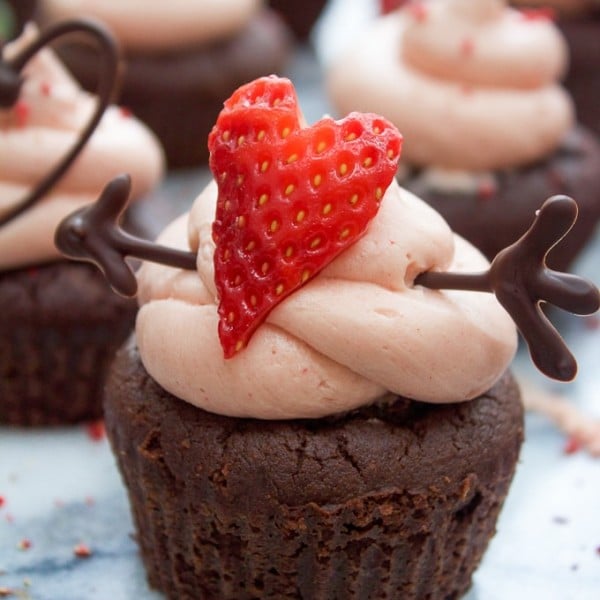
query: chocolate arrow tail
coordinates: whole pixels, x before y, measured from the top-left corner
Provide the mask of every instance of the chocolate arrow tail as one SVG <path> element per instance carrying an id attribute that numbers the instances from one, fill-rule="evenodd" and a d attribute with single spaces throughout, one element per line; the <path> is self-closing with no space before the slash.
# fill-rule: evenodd
<path id="1" fill-rule="evenodd" d="M 577 367 L 575 359 L 556 330 L 541 310 L 540 303 L 546 302 L 580 315 L 594 314 L 600 307 L 600 293 L 594 284 L 581 277 L 548 269 L 545 262 L 547 254 L 569 231 L 577 216 L 577 206 L 574 200 L 566 196 L 556 196 L 547 200 L 537 214 L 531 227 L 517 242 L 501 251 L 495 258 L 487 272 L 472 274 L 441 272 L 429 272 L 416 277 L 415 284 L 434 289 L 461 289 L 469 291 L 484 291 L 495 293 L 498 300 L 509 313 L 528 345 L 533 362 L 544 374 L 564 382 L 575 378 Z"/>
<path id="2" fill-rule="evenodd" d="M 131 189 L 131 180 L 129 175 L 120 175 L 107 184 L 99 198 L 95 203 L 77 210 L 62 221 L 57 229 L 55 236 L 55 243 L 59 250 L 68 257 L 93 263 L 101 270 L 115 291 L 123 296 L 133 296 L 137 291 L 137 283 L 133 270 L 124 258 L 128 256 L 156 262 L 181 269 L 194 270 L 196 266 L 196 257 L 195 253 L 165 247 L 131 235 L 119 228 L 119 220 L 126 207 Z"/>

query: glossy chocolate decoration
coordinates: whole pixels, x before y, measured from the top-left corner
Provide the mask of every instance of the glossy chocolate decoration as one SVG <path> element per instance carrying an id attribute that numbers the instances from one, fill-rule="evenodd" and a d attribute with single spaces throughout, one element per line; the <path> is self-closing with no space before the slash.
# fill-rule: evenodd
<path id="1" fill-rule="evenodd" d="M 528 345 L 533 362 L 546 375 L 562 381 L 569 381 L 575 377 L 577 369 L 576 362 L 563 340 L 542 311 L 541 304 L 547 302 L 570 312 L 581 315 L 595 313 L 600 306 L 600 297 L 598 289 L 594 284 L 578 276 L 552 270 L 546 267 L 546 255 L 568 232 L 577 218 L 577 206 L 574 200 L 566 196 L 554 196 L 546 201 L 538 212 L 531 227 L 518 241 L 498 253 L 488 271 L 478 274 L 464 274 L 445 272 L 427 272 L 416 278 L 415 284 L 434 289 L 457 289 L 484 292 L 493 292 L 498 300 L 512 317 Z"/>

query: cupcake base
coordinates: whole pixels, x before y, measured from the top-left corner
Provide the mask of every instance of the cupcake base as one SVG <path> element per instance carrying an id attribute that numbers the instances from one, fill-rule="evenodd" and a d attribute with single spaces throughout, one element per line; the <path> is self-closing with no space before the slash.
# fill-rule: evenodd
<path id="1" fill-rule="evenodd" d="M 428 203 L 442 215 L 454 231 L 468 240 L 492 260 L 500 250 L 515 242 L 531 225 L 536 212 L 547 198 L 559 194 L 565 194 L 574 198 L 578 202 L 579 214 L 576 224 L 566 238 L 548 254 L 548 265 L 555 269 L 566 270 L 593 235 L 596 225 L 600 219 L 600 197 L 598 190 L 600 183 L 600 145 L 593 134 L 585 129 L 578 127 L 570 132 L 562 146 L 548 159 L 524 169 L 509 170 L 495 174 L 497 185 L 495 190 L 482 189 L 471 192 L 449 192 L 433 189 L 419 174 L 399 183 Z"/>
<path id="2" fill-rule="evenodd" d="M 131 332 L 137 310 L 136 300 L 120 298 L 110 289 L 101 273 L 92 265 L 70 263 L 64 261 L 0 274 L 0 423 L 25 426 L 56 425 L 98 419 L 102 414 L 102 391 L 107 371 L 117 349 Z"/>
<path id="3" fill-rule="evenodd" d="M 163 146 L 170 168 L 190 167 L 208 161 L 207 138 L 223 106 L 223 102 L 241 85 L 260 76 L 280 72 L 291 50 L 291 34 L 280 18 L 272 11 L 265 9 L 252 19 L 245 28 L 232 38 L 210 44 L 169 53 L 129 54 L 125 56 L 124 76 L 118 100 L 120 104 L 128 108 L 154 131 Z M 97 58 L 94 49 L 77 44 L 66 44 L 57 49 L 61 58 L 86 89 L 95 90 Z"/>
<path id="4" fill-rule="evenodd" d="M 515 381 L 507 374 L 486 394 L 470 402 L 438 407 L 397 397 L 341 416 L 317 420 L 269 421 L 229 418 L 205 412 L 173 397 L 154 382 L 143 368 L 133 339 L 118 354 L 106 389 L 105 414 L 107 431 L 129 494 L 142 556 L 151 585 L 173 599 L 247 599 L 254 598 L 346 600 L 369 598 L 446 600 L 458 598 L 469 588 L 472 575 L 494 533 L 496 520 L 512 479 L 523 435 L 522 409 Z"/>

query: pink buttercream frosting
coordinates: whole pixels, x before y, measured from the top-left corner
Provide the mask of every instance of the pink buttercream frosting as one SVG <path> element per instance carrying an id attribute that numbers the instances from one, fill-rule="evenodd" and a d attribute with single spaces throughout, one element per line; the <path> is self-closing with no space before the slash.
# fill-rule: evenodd
<path id="1" fill-rule="evenodd" d="M 507 8 L 504 0 L 434 0 L 405 8 L 378 19 L 330 68 L 328 85 L 332 100 L 342 114 L 353 110 L 377 112 L 392 120 L 405 136 L 403 159 L 410 164 L 460 170 L 481 171 L 522 166 L 548 155 L 557 148 L 574 122 L 573 103 L 558 83 L 567 65 L 566 45 L 550 20 L 527 18 L 518 11 Z"/>
<path id="2" fill-rule="evenodd" d="M 98 18 L 107 24 L 114 32 L 126 51 L 157 52 L 202 44 L 225 38 L 234 34 L 245 26 L 248 20 L 259 10 L 262 0 L 137 0 L 43 0 L 39 3 L 41 20 L 45 22 L 54 22 L 65 18 L 82 17 Z"/>
<path id="3" fill-rule="evenodd" d="M 108 180 L 122 172 L 130 172 L 133 182 L 133 198 L 139 197 L 156 185 L 162 176 L 164 165 L 163 153 L 155 137 L 144 125 L 117 107 L 110 107 L 82 152 L 59 184 L 37 205 L 0 228 L 0 269 L 12 268 L 28 264 L 50 260 L 60 256 L 53 243 L 54 230 L 60 220 L 79 206 L 94 201 Z M 27 65 L 24 72 L 25 79 L 17 105 L 9 110 L 0 110 L 0 214 L 22 200 L 35 183 L 42 179 L 74 144 L 94 111 L 96 101 L 93 96 L 84 92 L 65 70 L 50 50 L 44 50 L 36 55 Z M 7 58 L 37 34 L 30 27 L 23 37 L 3 49 Z"/>
<path id="4" fill-rule="evenodd" d="M 440 403 L 471 399 L 488 389 L 506 369 L 516 349 L 516 334 L 513 322 L 491 294 L 429 290 L 412 284 L 416 274 L 429 269 L 471 271 L 484 270 L 488 264 L 477 250 L 453 234 L 437 212 L 393 182 L 366 234 L 315 277 L 276 307 L 256 332 L 246 349 L 226 361 L 217 336 L 218 313 L 214 280 L 212 227 L 217 197 L 217 187 L 213 181 L 196 200 L 190 213 L 179 218 L 161 235 L 160 243 L 197 252 L 197 273 L 146 263 L 138 273 L 140 308 L 135 332 L 144 367 L 162 387 L 182 399 L 207 410 L 225 415 L 269 419 L 319 417 L 365 405 L 390 392 L 424 401 Z"/>

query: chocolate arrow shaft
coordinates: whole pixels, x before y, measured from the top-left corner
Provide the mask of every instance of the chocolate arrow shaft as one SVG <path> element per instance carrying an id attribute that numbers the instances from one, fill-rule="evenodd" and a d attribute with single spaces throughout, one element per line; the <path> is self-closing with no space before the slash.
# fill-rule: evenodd
<path id="1" fill-rule="evenodd" d="M 167 247 L 134 236 L 122 230 L 111 229 L 112 247 L 118 251 L 123 255 L 153 262 L 176 268 L 188 270 L 196 270 L 196 254 L 191 252 Z"/>
<path id="2" fill-rule="evenodd" d="M 421 274 L 416 278 L 414 283 L 432 289 L 461 290 L 479 292 L 493 292 L 489 278 L 489 271 L 478 273 L 462 273 L 429 271 Z"/>

